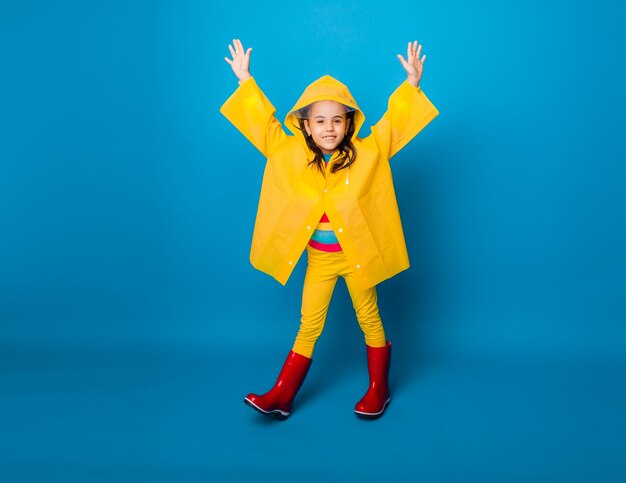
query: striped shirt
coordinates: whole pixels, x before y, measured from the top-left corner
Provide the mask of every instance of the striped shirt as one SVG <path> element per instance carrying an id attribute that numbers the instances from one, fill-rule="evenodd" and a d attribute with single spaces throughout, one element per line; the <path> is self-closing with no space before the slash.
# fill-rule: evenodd
<path id="1" fill-rule="evenodd" d="M 331 252 L 340 252 L 342 249 L 334 232 L 326 213 L 324 213 L 321 218 L 309 242 L 309 246 L 322 251 Z M 330 154 L 324 154 L 324 161 L 328 163 L 332 155 Z"/>

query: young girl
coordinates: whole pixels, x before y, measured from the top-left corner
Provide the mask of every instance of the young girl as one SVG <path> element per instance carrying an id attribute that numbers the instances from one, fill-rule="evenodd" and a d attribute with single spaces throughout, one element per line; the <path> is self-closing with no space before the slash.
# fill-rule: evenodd
<path id="1" fill-rule="evenodd" d="M 346 282 L 359 323 L 364 333 L 370 382 L 367 392 L 354 408 L 357 416 L 373 418 L 381 416 L 390 401 L 388 383 L 391 343 L 387 341 L 377 306 L 376 284 L 410 267 L 392 180 L 389 160 L 439 113 L 419 87 L 426 55 L 420 59 L 421 45 L 409 42 L 406 59 L 397 55 L 408 77 L 390 97 L 387 111 L 364 139 L 357 136 L 365 118 L 346 86 L 327 75 L 309 85 L 286 118 L 285 125 L 293 135 L 288 135 L 274 115 L 275 109 L 257 85 L 249 70 L 251 47 L 246 52 L 240 40 L 236 39 L 228 46 L 233 59 L 225 58 L 239 80 L 239 86 L 219 110 L 267 158 L 254 230 L 250 258 L 254 267 L 272 276 L 284 285 L 306 247 L 308 258 L 303 290 L 300 328 L 292 348 L 273 388 L 264 395 L 249 394 L 243 402 L 264 414 L 272 414 L 283 420 L 291 414 L 293 399 L 302 384 L 310 366 L 315 343 L 322 331 L 334 287 L 340 275 Z"/>

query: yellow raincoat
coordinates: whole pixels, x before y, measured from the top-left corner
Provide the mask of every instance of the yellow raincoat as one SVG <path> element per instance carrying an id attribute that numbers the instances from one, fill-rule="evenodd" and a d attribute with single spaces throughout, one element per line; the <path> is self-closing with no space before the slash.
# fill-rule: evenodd
<path id="1" fill-rule="evenodd" d="M 267 158 L 250 253 L 250 261 L 255 268 L 270 275 L 285 286 L 324 211 L 328 217 L 346 257 L 354 269 L 364 288 L 373 286 L 408 268 L 409 261 L 395 194 L 389 160 L 429 123 L 439 112 L 422 91 L 405 81 L 390 96 L 387 111 L 365 139 L 356 136 L 365 118 L 346 86 L 327 74 L 309 85 L 285 119 L 285 125 L 294 135 L 288 135 L 274 115 L 275 109 L 251 77 L 242 83 L 221 107 L 220 112 Z M 307 165 L 314 157 L 298 127 L 298 121 L 293 112 L 318 100 L 333 100 L 355 109 L 355 130 L 352 140 L 357 152 L 356 160 L 351 166 L 331 174 L 330 168 L 338 154 L 334 153 L 327 165 L 325 177 L 317 167 Z"/>

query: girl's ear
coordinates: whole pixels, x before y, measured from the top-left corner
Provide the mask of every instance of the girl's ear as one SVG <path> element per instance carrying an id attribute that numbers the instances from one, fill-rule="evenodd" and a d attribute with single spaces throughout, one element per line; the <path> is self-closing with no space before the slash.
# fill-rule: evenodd
<path id="1" fill-rule="evenodd" d="M 311 132 L 309 127 L 309 123 L 308 119 L 305 119 L 304 122 L 305 129 L 308 135 L 311 135 Z"/>

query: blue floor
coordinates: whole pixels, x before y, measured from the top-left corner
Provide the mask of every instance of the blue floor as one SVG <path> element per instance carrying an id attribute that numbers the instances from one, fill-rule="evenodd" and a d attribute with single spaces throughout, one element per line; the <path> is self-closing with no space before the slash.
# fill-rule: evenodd
<path id="1" fill-rule="evenodd" d="M 282 363 L 282 355 L 248 351 L 246 356 L 224 349 L 121 347 L 44 348 L 11 346 L 2 348 L 0 383 L 0 473 L 2 482 L 78 482 L 245 481 L 275 481 L 279 477 L 301 482 L 358 481 L 595 482 L 626 482 L 626 389 L 626 367 L 589 363 L 503 363 L 467 361 L 428 363 L 409 371 L 392 370 L 393 401 L 382 419 L 372 421 L 356 419 L 351 408 L 366 388 L 365 358 L 333 367 L 331 360 L 315 360 L 290 418 L 283 422 L 262 416 L 241 403 L 246 392 L 268 390 Z"/>

